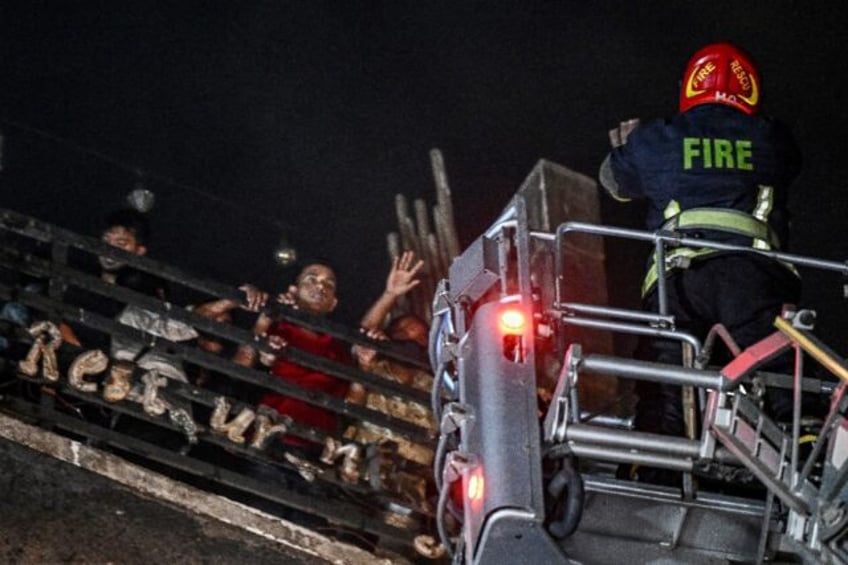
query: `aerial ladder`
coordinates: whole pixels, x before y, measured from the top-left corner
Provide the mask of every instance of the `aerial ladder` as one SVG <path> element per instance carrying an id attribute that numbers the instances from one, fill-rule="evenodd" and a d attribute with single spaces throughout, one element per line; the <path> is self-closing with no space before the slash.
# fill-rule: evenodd
<path id="1" fill-rule="evenodd" d="M 705 340 L 677 329 L 665 306 L 664 258 L 671 247 L 693 245 L 740 253 L 760 253 L 795 266 L 847 275 L 848 263 L 687 238 L 682 232 L 638 230 L 601 225 L 594 182 L 552 162 L 540 161 L 498 219 L 454 261 L 434 298 L 429 357 L 436 377 L 432 397 L 440 433 L 434 466 L 439 501 L 436 518 L 440 537 L 455 563 L 544 563 L 650 561 L 654 557 L 694 563 L 716 558 L 737 562 L 763 562 L 786 556 L 806 562 L 848 563 L 848 423 L 844 391 L 848 376 L 847 363 L 812 333 L 816 313 L 808 310 L 788 311 L 775 321 L 775 333 L 741 352 L 719 325 Z M 659 257 L 659 312 L 609 306 L 603 286 L 603 239 L 620 239 L 648 243 Z M 630 417 L 606 397 L 609 413 L 585 406 L 600 395 L 615 396 L 627 389 L 620 384 L 640 380 L 681 385 L 688 413 L 685 438 L 635 431 Z M 684 350 L 683 366 L 635 360 L 613 352 L 609 335 L 671 339 Z M 794 416 L 789 426 L 775 423 L 760 409 L 759 392 L 772 385 L 793 390 Z M 630 465 L 644 465 L 681 472 L 680 486 L 670 488 L 615 478 L 617 468 Z M 802 393 L 830 397 L 829 411 L 802 453 Z M 758 370 L 762 364 L 784 352 L 795 352 L 794 375 L 773 374 Z M 759 486 L 754 496 L 699 485 L 699 476 L 732 487 L 744 479 Z M 736 355 L 725 366 L 710 365 L 710 352 L 719 339 Z M 829 375 L 816 379 L 803 366 L 809 357 Z"/>

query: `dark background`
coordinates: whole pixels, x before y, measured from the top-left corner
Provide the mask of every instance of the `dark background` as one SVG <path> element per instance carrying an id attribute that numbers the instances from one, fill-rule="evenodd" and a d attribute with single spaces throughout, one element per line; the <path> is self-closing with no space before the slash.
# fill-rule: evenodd
<path id="1" fill-rule="evenodd" d="M 844 226 L 848 165 L 843 141 L 846 123 L 844 31 L 848 18 L 840 3 L 770 2 L 595 2 L 257 1 L 203 2 L 4 2 L 0 10 L 0 114 L 5 140 L 0 186 L 0 204 L 85 233 L 96 234 L 103 213 L 120 205 L 136 181 L 135 169 L 146 171 L 146 187 L 155 192 L 153 257 L 235 284 L 247 280 L 280 289 L 292 274 L 275 268 L 270 257 L 284 224 L 301 255 L 328 257 L 338 268 L 341 298 L 339 320 L 355 321 L 381 290 L 388 263 L 384 236 L 395 228 L 394 193 L 435 201 L 428 151 L 435 146 L 443 150 L 463 245 L 477 237 L 493 220 L 540 157 L 593 176 L 608 147 L 607 130 L 623 119 L 660 117 L 676 112 L 678 81 L 687 57 L 705 43 L 728 39 L 749 50 L 763 76 L 764 110 L 788 123 L 805 155 L 805 167 L 791 202 L 794 213 L 793 252 L 843 261 L 848 255 Z M 840 350 L 845 305 L 839 276 L 806 276 L 805 302 L 820 311 L 824 330 L 841 333 L 832 347 Z M 639 211 L 604 201 L 608 221 L 638 227 Z"/>

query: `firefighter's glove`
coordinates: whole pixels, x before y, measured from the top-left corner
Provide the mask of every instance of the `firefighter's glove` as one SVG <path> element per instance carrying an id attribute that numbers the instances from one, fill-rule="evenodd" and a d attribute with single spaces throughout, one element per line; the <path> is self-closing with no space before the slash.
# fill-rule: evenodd
<path id="1" fill-rule="evenodd" d="M 610 130 L 609 131 L 609 137 L 611 145 L 614 148 L 625 145 L 628 137 L 633 130 L 639 125 L 640 121 L 638 118 L 635 118 L 620 122 L 619 126 Z"/>

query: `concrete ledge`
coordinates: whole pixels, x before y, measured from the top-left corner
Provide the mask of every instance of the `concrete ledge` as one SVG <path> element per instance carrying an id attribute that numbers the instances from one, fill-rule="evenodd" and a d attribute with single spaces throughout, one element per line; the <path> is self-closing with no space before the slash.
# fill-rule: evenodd
<path id="1" fill-rule="evenodd" d="M 139 497 L 182 511 L 190 516 L 207 518 L 240 532 L 235 537 L 243 537 L 247 544 L 258 543 L 269 548 L 269 552 L 279 551 L 277 559 L 293 557 L 292 553 L 300 553 L 305 559 L 297 562 L 363 565 L 405 563 L 405 560 L 380 558 L 357 547 L 335 541 L 310 530 L 218 495 L 205 492 L 128 462 L 116 456 L 22 422 L 0 413 L 0 438 L 12 442 L 117 483 Z M 7 457 L 4 471 L 11 475 L 30 475 L 29 468 L 20 463 L 17 468 Z M 10 494 L 24 483 L 18 476 L 6 477 Z M 215 538 L 233 536 L 216 527 L 212 527 Z M 144 557 L 158 561 L 165 556 L 155 553 Z M 209 530 L 208 524 L 203 524 L 192 532 Z M 19 498 L 18 505 L 33 505 L 24 498 Z M 164 523 L 152 527 L 169 528 Z M 68 472 L 59 472 L 64 478 Z M 36 486 L 30 490 L 42 490 Z M 60 485 L 61 477 L 55 479 Z M 204 542 L 196 539 L 192 543 Z"/>

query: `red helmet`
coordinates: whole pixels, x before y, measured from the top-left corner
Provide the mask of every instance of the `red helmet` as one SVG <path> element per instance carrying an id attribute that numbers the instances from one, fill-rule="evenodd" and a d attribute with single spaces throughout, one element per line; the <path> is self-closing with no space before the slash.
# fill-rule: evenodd
<path id="1" fill-rule="evenodd" d="M 680 93 L 680 112 L 685 111 L 697 105 L 709 103 L 722 103 L 738 109 L 747 114 L 754 114 L 759 110 L 760 98 L 760 78 L 749 58 L 740 49 L 729 43 L 715 43 L 702 48 L 693 55 L 687 64 Z"/>

